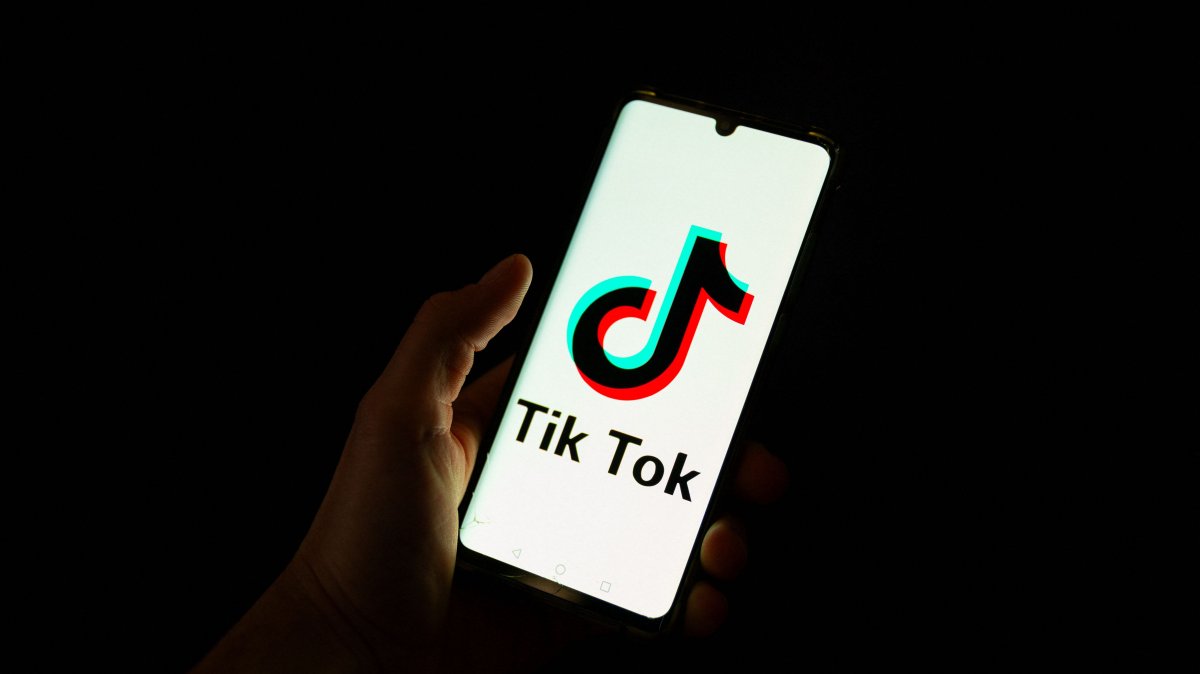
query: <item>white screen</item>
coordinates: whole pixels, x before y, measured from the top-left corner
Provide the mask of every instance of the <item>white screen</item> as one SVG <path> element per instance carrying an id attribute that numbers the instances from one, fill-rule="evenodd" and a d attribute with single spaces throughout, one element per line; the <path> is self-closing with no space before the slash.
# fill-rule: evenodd
<path id="1" fill-rule="evenodd" d="M 460 535 L 465 547 L 652 619 L 661 617 L 671 608 L 720 469 L 829 166 L 829 154 L 817 145 L 741 126 L 729 137 L 715 133 L 713 118 L 644 101 L 632 101 L 623 108 L 554 288 L 466 513 Z M 728 274 L 753 297 L 740 324 L 705 300 L 684 358 L 675 375 L 653 394 L 629 400 L 611 397 L 590 386 L 573 358 L 567 335 L 583 298 L 596 287 L 622 288 L 621 276 L 646 278 L 655 294 L 647 318 L 629 317 L 612 322 L 602 344 L 611 359 L 628 367 L 652 338 L 691 231 L 711 239 L 718 232 Z M 628 444 L 615 476 L 610 473 L 618 441 L 611 429 L 642 439 L 641 445 Z M 633 475 L 635 464 L 646 455 L 662 463 L 662 476 L 655 482 L 656 462 L 643 459 L 640 484 Z M 588 434 L 555 453 L 568 422 L 571 437 Z M 539 448 L 550 422 L 556 425 L 545 450 Z M 677 293 L 678 301 L 691 308 L 696 302 Z M 680 454 L 686 454 L 681 470 L 673 470 Z M 516 439 L 528 420 L 524 441 Z"/>

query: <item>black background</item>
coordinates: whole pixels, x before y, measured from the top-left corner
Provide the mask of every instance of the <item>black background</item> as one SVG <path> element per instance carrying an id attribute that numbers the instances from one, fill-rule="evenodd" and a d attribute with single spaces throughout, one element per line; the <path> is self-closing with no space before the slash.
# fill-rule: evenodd
<path id="1" fill-rule="evenodd" d="M 73 279 L 70 302 L 49 321 L 70 338 L 55 353 L 73 375 L 51 386 L 74 403 L 89 446 L 107 448 L 80 468 L 103 470 L 88 507 L 69 508 L 109 570 L 81 573 L 81 585 L 103 585 L 107 598 L 73 605 L 70 625 L 104 635 L 105 648 L 128 665 L 179 671 L 196 662 L 251 604 L 290 558 L 320 502 L 362 393 L 378 374 L 425 296 L 470 283 L 509 252 L 525 252 L 533 261 L 536 285 L 548 282 L 616 101 L 627 90 L 646 85 L 725 106 L 825 128 L 845 151 L 838 189 L 814 238 L 810 267 L 750 428 L 790 466 L 791 490 L 779 506 L 747 512 L 751 561 L 743 579 L 728 587 L 733 610 L 727 628 L 709 641 L 583 643 L 557 663 L 623 668 L 702 663 L 764 668 L 777 661 L 825 668 L 948 661 L 982 664 L 1022 657 L 1064 634 L 1066 598 L 1055 590 L 1059 527 L 1044 520 L 1048 455 L 1031 444 L 1027 422 L 1049 413 L 1039 378 L 1022 362 L 1036 326 L 1015 308 L 1014 262 L 996 263 L 1028 235 L 1004 216 L 1022 182 L 1011 173 L 1015 119 L 1006 108 L 1015 84 L 1003 56 L 968 40 L 915 40 L 811 33 L 701 50 L 698 41 L 622 34 L 605 40 L 507 41 L 415 47 L 398 38 L 371 41 L 330 33 L 207 39 L 123 59 L 121 67 L 78 61 L 72 107 L 93 112 L 62 131 L 73 168 L 93 186 L 69 206 L 74 219 L 95 224 L 46 243 L 62 252 L 56 268 Z M 478 359 L 480 371 L 511 353 L 528 325 L 523 315 Z"/>

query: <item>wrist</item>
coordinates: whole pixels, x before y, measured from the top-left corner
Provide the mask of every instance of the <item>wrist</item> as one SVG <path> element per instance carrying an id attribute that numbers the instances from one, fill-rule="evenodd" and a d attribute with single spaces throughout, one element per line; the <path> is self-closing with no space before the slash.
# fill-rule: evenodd
<path id="1" fill-rule="evenodd" d="M 363 627 L 349 617 L 331 594 L 319 574 L 298 555 L 247 613 L 196 668 L 194 674 L 213 672 L 378 672 L 386 669 L 373 640 L 363 633 Z"/>

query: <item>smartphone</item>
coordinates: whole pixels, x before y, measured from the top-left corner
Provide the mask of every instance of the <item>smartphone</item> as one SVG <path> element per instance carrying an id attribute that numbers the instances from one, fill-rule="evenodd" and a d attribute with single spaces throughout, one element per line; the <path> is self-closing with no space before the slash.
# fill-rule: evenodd
<path id="1" fill-rule="evenodd" d="M 568 247 L 526 347 L 517 356 L 492 429 L 485 437 L 460 511 L 459 564 L 532 591 L 555 604 L 643 633 L 668 631 L 678 616 L 718 494 L 732 465 L 743 411 L 804 260 L 812 223 L 826 197 L 839 152 L 830 137 L 812 128 L 783 124 L 654 91 L 637 91 L 621 101 Z"/>

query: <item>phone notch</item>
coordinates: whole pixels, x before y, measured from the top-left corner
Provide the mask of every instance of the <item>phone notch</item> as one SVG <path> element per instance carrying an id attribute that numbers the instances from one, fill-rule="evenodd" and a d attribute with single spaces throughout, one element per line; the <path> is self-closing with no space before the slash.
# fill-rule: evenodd
<path id="1" fill-rule="evenodd" d="M 738 123 L 731 118 L 723 116 L 717 116 L 715 119 L 715 129 L 718 134 L 725 137 L 732 135 L 738 127 Z"/>

